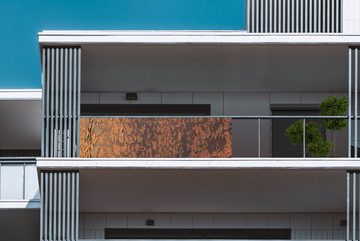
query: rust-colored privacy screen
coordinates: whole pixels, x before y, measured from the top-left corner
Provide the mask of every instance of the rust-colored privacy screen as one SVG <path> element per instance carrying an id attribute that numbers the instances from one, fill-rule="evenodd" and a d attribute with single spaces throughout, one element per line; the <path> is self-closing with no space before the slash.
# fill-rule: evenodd
<path id="1" fill-rule="evenodd" d="M 231 126 L 231 118 L 195 118 L 81 118 L 80 123 L 80 157 L 96 157 L 100 158 L 113 157 L 220 157 L 231 157 L 232 153 Z"/>

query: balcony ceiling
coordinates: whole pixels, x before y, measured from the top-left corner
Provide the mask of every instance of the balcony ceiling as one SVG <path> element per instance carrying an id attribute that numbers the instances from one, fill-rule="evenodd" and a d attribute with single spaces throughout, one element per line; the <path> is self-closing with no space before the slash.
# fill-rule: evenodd
<path id="1" fill-rule="evenodd" d="M 41 143 L 41 100 L 38 98 L 25 98 L 22 100 L 16 98 L 10 99 L 10 97 L 4 97 L 0 102 L 0 124 L 1 128 L 0 143 L 0 149 L 35 149 L 39 150 Z"/>
<path id="2" fill-rule="evenodd" d="M 226 212 L 257 212 L 282 213 L 311 212 L 320 213 L 345 211 L 346 171 L 302 170 L 80 170 L 80 210 L 84 212 Z"/>
<path id="3" fill-rule="evenodd" d="M 127 91 L 162 92 L 217 92 L 221 91 L 228 92 L 340 92 L 347 91 L 347 75 L 348 51 L 346 47 L 338 46 L 225 46 L 221 45 L 209 46 L 132 45 L 122 46 L 93 46 L 88 45 L 82 47 L 82 92 L 122 92 Z"/>

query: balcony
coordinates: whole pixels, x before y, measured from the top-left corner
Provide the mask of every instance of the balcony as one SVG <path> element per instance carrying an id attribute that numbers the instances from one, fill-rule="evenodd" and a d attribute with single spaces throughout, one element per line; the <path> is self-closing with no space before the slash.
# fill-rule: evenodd
<path id="1" fill-rule="evenodd" d="M 39 184 L 38 181 L 35 158 L 26 158 L 23 157 L 19 158 L 0 158 L 0 209 L 19 208 L 39 208 L 40 206 Z"/>
<path id="2" fill-rule="evenodd" d="M 319 132 L 322 136 L 332 147 L 325 153 L 310 153 L 309 144 L 310 134 L 306 133 L 309 124 L 320 124 L 326 120 L 347 120 L 347 116 L 135 116 L 131 117 L 123 116 L 104 117 L 98 116 L 82 116 L 80 120 L 80 157 L 87 158 L 255 158 L 268 158 L 275 157 L 279 158 L 338 157 L 348 157 L 349 151 L 353 152 L 354 146 L 348 146 L 348 127 L 335 134 L 320 128 Z M 294 145 L 286 135 L 286 129 L 299 120 L 303 126 L 299 128 L 301 143 Z"/>

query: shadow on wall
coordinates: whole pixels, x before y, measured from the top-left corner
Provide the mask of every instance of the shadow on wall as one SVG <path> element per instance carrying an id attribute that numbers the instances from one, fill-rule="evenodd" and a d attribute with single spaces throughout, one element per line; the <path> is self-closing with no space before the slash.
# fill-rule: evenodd
<path id="1" fill-rule="evenodd" d="M 0 210 L 0 235 L 1 235 L 0 239 L 3 241 L 38 241 L 40 238 L 40 213 L 38 209 L 34 210 Z"/>

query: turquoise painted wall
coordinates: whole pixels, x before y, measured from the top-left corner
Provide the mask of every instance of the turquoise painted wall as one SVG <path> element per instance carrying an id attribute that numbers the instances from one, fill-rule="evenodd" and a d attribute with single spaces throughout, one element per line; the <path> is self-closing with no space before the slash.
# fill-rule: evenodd
<path id="1" fill-rule="evenodd" d="M 0 44 L 0 88 L 41 88 L 40 60 L 37 39 L 37 32 L 44 30 L 102 30 L 106 29 L 113 30 L 245 30 L 245 0 L 0 0 L 0 29 L 1 33 Z"/>

